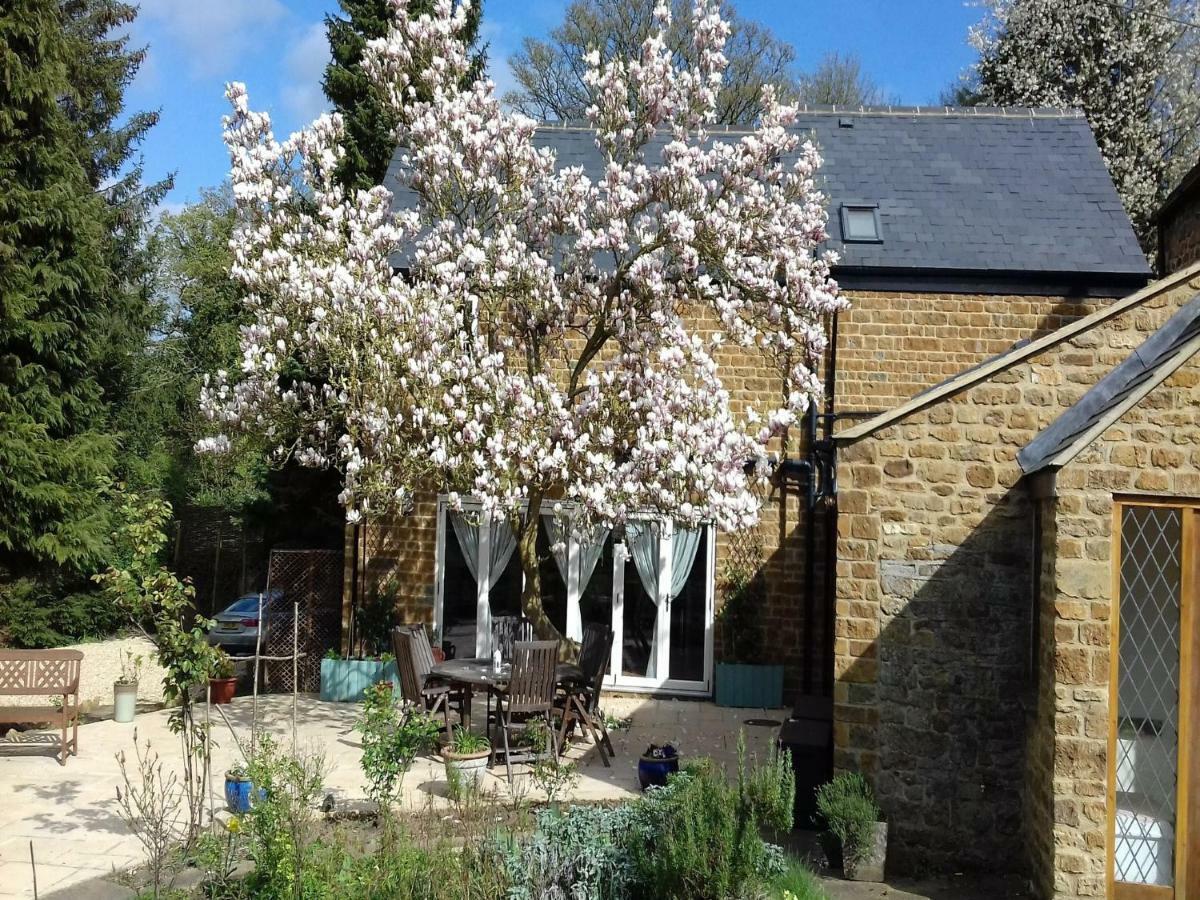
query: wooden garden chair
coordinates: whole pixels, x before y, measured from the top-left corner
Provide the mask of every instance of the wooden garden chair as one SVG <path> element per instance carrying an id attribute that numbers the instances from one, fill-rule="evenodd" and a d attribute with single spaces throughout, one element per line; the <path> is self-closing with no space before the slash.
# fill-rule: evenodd
<path id="1" fill-rule="evenodd" d="M 535 753 L 514 754 L 510 744 L 510 732 L 517 727 L 523 727 L 540 719 L 546 723 L 546 739 L 551 745 L 551 752 L 558 753 L 558 740 L 552 717 L 555 709 L 556 671 L 559 648 L 559 641 L 539 641 L 516 642 L 513 647 L 511 675 L 506 686 L 496 689 L 496 726 L 500 729 L 508 781 L 512 783 L 512 763 L 527 761 L 536 757 Z"/>
<path id="2" fill-rule="evenodd" d="M 461 703 L 461 695 L 449 685 L 430 677 L 434 659 L 423 627 L 418 634 L 414 628 L 401 626 L 392 629 L 392 643 L 400 678 L 402 695 L 406 701 L 421 705 L 433 715 L 441 711 L 448 734 L 450 727 L 449 714 L 451 702 L 456 699 Z"/>
<path id="3" fill-rule="evenodd" d="M 578 682 L 567 682 L 563 684 L 564 695 L 561 701 L 562 724 L 558 744 L 560 748 L 565 748 L 569 732 L 577 723 L 587 732 L 598 749 L 603 765 L 610 767 L 609 756 L 616 756 L 599 704 L 604 679 L 608 672 L 614 635 L 612 629 L 606 625 L 591 623 L 585 627 L 580 654 L 580 664 L 583 680 Z"/>

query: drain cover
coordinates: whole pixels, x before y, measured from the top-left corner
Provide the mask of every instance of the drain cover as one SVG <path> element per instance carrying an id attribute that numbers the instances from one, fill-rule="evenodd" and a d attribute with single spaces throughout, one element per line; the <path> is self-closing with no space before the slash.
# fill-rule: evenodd
<path id="1" fill-rule="evenodd" d="M 782 723 L 777 720 L 761 718 L 752 718 L 744 721 L 744 725 L 759 727 L 780 727 Z"/>

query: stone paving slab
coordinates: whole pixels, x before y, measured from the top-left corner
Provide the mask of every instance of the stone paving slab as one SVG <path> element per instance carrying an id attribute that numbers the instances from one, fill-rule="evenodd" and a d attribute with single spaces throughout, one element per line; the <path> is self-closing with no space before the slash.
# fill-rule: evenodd
<path id="1" fill-rule="evenodd" d="M 0 740 L 0 900 L 34 896 L 28 844 L 33 841 L 39 894 L 103 898 L 125 896 L 108 876 L 137 864 L 142 860 L 141 848 L 120 817 L 115 790 L 122 781 L 115 754 L 123 750 L 132 761 L 135 729 L 139 744 L 148 740 L 168 767 L 181 767 L 180 739 L 167 731 L 167 710 L 141 713 L 133 725 L 102 721 L 80 726 L 79 754 L 62 767 L 56 762 L 50 736 L 22 733 L 18 742 Z M 751 753 L 766 749 L 777 729 L 744 724 L 748 718 L 782 721 L 787 712 L 720 708 L 706 702 L 606 696 L 605 707 L 610 716 L 630 719 L 630 728 L 612 734 L 617 755 L 606 769 L 589 741 L 577 740 L 567 754 L 579 767 L 580 779 L 571 797 L 583 800 L 613 800 L 637 795 L 636 762 L 648 743 L 676 742 L 685 757 L 710 756 L 727 768 L 735 766 L 738 731 L 744 730 Z M 308 694 L 297 697 L 297 745 L 322 753 L 327 765 L 326 787 L 349 799 L 364 797 L 360 767 L 361 743 L 353 725 L 358 705 L 323 702 Z M 402 804 L 416 810 L 447 805 L 444 768 L 437 758 L 421 758 L 405 777 Z M 286 746 L 291 744 L 292 696 L 272 695 L 259 698 L 256 726 Z M 213 794 L 216 809 L 223 805 L 223 772 L 240 757 L 224 720 L 214 713 Z M 239 698 L 226 708 L 230 723 L 244 742 L 249 735 L 253 713 L 251 698 Z M 485 788 L 506 794 L 508 788 L 502 765 L 485 781 Z M 528 799 L 539 799 L 538 791 L 530 789 Z"/>

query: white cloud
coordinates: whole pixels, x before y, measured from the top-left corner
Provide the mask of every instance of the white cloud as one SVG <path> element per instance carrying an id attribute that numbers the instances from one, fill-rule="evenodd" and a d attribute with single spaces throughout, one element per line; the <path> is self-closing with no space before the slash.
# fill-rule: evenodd
<path id="1" fill-rule="evenodd" d="M 321 87 L 321 80 L 330 55 L 324 24 L 319 22 L 309 26 L 286 54 L 283 64 L 283 82 L 280 89 L 281 100 L 286 109 L 305 124 L 327 111 L 329 106 Z"/>
<path id="2" fill-rule="evenodd" d="M 277 0 L 161 0 L 142 0 L 140 17 L 155 23 L 169 36 L 180 44 L 187 55 L 187 62 L 196 76 L 207 76 L 223 73 L 243 54 L 253 47 L 260 45 L 271 27 L 280 24 L 286 16 L 286 8 Z"/>

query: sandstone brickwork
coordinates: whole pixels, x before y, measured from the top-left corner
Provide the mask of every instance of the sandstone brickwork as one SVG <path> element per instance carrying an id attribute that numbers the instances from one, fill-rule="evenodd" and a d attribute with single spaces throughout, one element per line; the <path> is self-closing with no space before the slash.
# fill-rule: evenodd
<path id="1" fill-rule="evenodd" d="M 1194 186 L 1178 200 L 1159 222 L 1160 255 L 1165 273 L 1175 272 L 1200 260 L 1200 191 Z"/>
<path id="2" fill-rule="evenodd" d="M 1103 895 L 1109 651 L 1111 519 L 1112 495 L 1123 492 L 1198 492 L 1194 376 L 1183 372 L 1145 401 L 1059 476 L 1057 497 L 1044 498 L 1020 476 L 1016 453 L 1162 324 L 1198 287 L 1180 277 L 1112 319 L 843 448 L 839 462 L 840 499 L 835 708 L 836 765 L 868 774 L 891 821 L 893 860 L 900 867 L 993 867 L 996 859 L 1026 860 L 1043 897 L 1087 897 Z"/>
<path id="3" fill-rule="evenodd" d="M 1098 301 L 1079 303 L 1061 297 L 852 292 L 850 309 L 839 320 L 837 409 L 858 412 L 892 407 L 916 392 L 1027 339 L 1050 331 L 1067 321 L 1092 310 Z M 785 696 L 789 701 L 803 689 L 803 665 L 808 630 L 819 657 L 812 666 L 818 673 L 829 671 L 823 608 L 824 556 L 818 540 L 816 610 L 810 622 L 803 613 L 805 535 L 803 497 L 797 484 L 774 484 L 765 500 L 759 531 L 764 562 L 765 606 L 763 613 L 766 661 L 785 665 Z M 400 588 L 398 618 L 432 617 L 436 542 L 435 499 L 423 496 L 411 515 L 358 530 L 358 590 L 370 595 L 391 577 Z M 759 357 L 726 343 L 716 358 L 736 415 L 751 407 L 761 411 L 779 402 L 780 382 Z M 731 546 L 729 536 L 718 537 L 718 580 Z M 347 565 L 346 614 L 353 595 L 352 567 Z M 796 456 L 801 435 L 792 435 L 788 454 Z M 716 322 L 705 323 L 701 331 L 716 331 Z M 816 682 L 810 687 L 818 691 L 829 686 Z"/>

